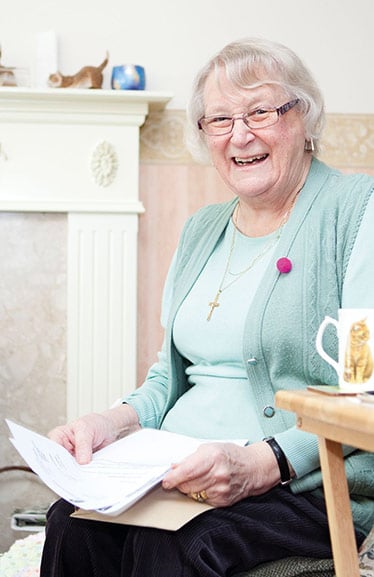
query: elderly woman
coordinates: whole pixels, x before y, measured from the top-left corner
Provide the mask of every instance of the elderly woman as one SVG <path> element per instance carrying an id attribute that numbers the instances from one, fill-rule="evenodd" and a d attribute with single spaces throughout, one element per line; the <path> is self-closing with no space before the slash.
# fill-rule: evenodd
<path id="1" fill-rule="evenodd" d="M 190 497 L 205 500 L 215 507 L 174 532 L 68 518 L 73 507 L 61 500 L 53 505 L 49 514 L 41 577 L 177 577 L 213 577 L 233 575 L 267 561 L 297 555 L 323 558 L 331 556 L 328 526 L 321 487 L 317 438 L 296 429 L 293 415 L 274 409 L 274 393 L 283 388 L 301 389 L 316 383 L 335 384 L 336 376 L 332 368 L 319 358 L 314 346 L 317 329 L 325 315 L 336 316 L 340 307 L 374 307 L 374 292 L 366 290 L 374 277 L 374 259 L 367 247 L 374 244 L 374 180 L 364 175 L 345 176 L 314 159 L 324 119 L 323 100 L 317 85 L 299 58 L 285 46 L 252 38 L 225 46 L 198 74 L 190 106 L 191 141 L 200 154 L 207 153 L 224 182 L 236 195 L 233 201 L 203 208 L 186 223 L 167 279 L 164 301 L 165 341 L 157 363 L 150 370 L 144 384 L 123 400 L 123 404 L 100 415 L 89 415 L 51 432 L 50 437 L 65 446 L 82 463 L 89 462 L 92 452 L 141 427 L 153 427 L 209 439 L 222 439 L 228 442 L 205 444 L 189 457 L 174 466 L 162 481 L 165 490 L 176 488 Z M 347 472 L 353 489 L 352 502 L 358 544 L 373 524 L 374 512 L 371 478 L 373 466 L 370 456 L 347 448 Z M 330 336 L 324 346 L 332 355 L 337 343 Z M 249 440 L 243 448 L 228 441 L 237 437 Z"/>

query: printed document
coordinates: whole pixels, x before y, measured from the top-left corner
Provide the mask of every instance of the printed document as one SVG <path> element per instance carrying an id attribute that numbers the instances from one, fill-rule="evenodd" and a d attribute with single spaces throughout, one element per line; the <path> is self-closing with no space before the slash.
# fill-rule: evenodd
<path id="1" fill-rule="evenodd" d="M 165 431 L 145 428 L 119 440 L 94 453 L 91 463 L 84 465 L 78 464 L 75 459 L 64 447 L 45 437 L 7 419 L 7 423 L 12 435 L 11 442 L 30 467 L 53 492 L 83 510 L 94 510 L 106 515 L 117 515 L 130 507 L 160 482 L 172 465 L 192 453 L 204 442 L 211 442 Z M 233 441 L 243 446 L 245 441 Z"/>

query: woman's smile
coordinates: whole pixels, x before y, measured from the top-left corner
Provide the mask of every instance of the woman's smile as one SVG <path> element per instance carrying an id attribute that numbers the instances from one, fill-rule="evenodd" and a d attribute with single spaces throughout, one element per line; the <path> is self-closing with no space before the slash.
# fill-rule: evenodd
<path id="1" fill-rule="evenodd" d="M 259 154 L 261 155 L 250 156 L 246 157 L 242 156 L 241 157 L 237 156 L 233 158 L 234 163 L 238 166 L 250 166 L 257 165 L 262 163 L 268 158 L 268 154 Z"/>

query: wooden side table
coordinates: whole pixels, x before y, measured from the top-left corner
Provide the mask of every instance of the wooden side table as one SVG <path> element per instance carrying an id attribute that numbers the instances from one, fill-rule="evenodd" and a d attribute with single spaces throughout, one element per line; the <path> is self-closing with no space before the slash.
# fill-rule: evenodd
<path id="1" fill-rule="evenodd" d="M 351 512 L 348 488 L 345 472 L 342 443 L 365 450 L 374 451 L 374 405 L 362 403 L 354 397 L 332 396 L 310 391 L 279 391 L 276 395 L 276 405 L 280 408 L 296 413 L 297 419 L 297 427 L 305 431 L 318 435 L 321 465 L 335 569 L 337 577 L 359 577 L 358 557 Z"/>

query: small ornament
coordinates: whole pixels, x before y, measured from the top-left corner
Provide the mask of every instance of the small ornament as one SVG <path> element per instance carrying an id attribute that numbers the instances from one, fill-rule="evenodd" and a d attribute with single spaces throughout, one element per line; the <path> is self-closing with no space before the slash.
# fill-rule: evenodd
<path id="1" fill-rule="evenodd" d="M 111 85 L 112 89 L 121 90 L 144 90 L 146 82 L 145 75 L 145 71 L 144 67 L 138 65 L 128 64 L 123 65 L 114 66 L 112 70 Z"/>
<path id="2" fill-rule="evenodd" d="M 1 58 L 2 54 L 1 45 L 0 48 L 0 86 L 4 86 L 6 87 L 13 86 L 17 86 L 17 83 L 16 78 L 14 73 L 15 67 L 7 67 L 1 64 Z"/>
<path id="3" fill-rule="evenodd" d="M 49 87 L 54 88 L 69 88 L 92 89 L 101 89 L 103 82 L 103 69 L 107 66 L 109 59 L 109 54 L 107 53 L 103 62 L 98 66 L 85 66 L 79 70 L 76 74 L 70 76 L 64 75 L 59 71 L 56 72 L 49 75 L 48 82 Z"/>
<path id="4" fill-rule="evenodd" d="M 286 257 L 279 258 L 276 264 L 278 271 L 282 274 L 286 274 L 290 272 L 292 268 L 292 264 L 291 260 Z"/>

